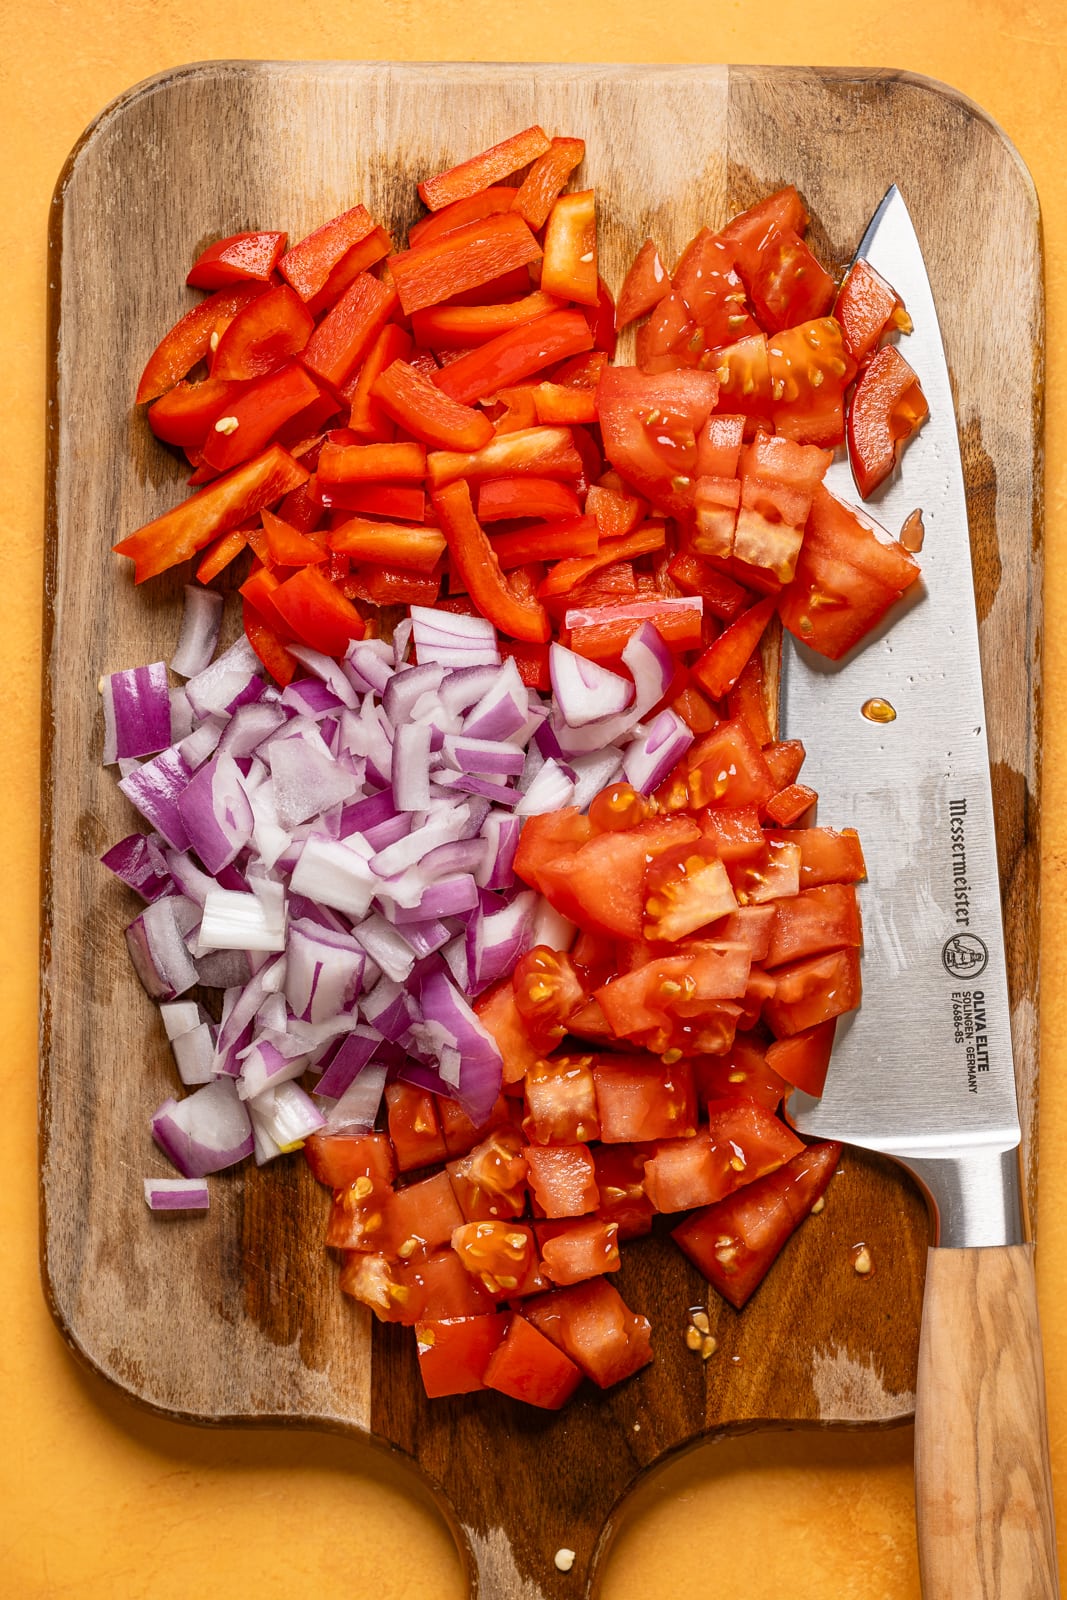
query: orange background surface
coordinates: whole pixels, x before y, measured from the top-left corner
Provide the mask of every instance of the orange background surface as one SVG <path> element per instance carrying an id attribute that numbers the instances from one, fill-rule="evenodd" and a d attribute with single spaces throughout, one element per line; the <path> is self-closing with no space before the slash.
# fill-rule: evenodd
<path id="1" fill-rule="evenodd" d="M 2 510 L 5 608 L 0 634 L 0 789 L 6 809 L 0 950 L 0 1103 L 6 1135 L 0 1203 L 4 1298 L 0 1355 L 0 1581 L 15 1600 L 218 1600 L 228 1596 L 460 1600 L 465 1586 L 449 1534 L 408 1476 L 356 1443 L 311 1435 L 190 1429 L 140 1413 L 74 1364 L 49 1318 L 38 1281 L 35 1148 L 38 793 L 47 221 L 52 187 L 70 147 L 104 104 L 137 80 L 183 62 L 210 58 L 766 62 L 906 68 L 944 81 L 972 97 L 999 122 L 1031 169 L 1042 205 L 1047 257 L 1047 488 L 1041 1162 L 1039 1277 L 1063 1566 L 1067 1567 L 1067 1076 L 1059 1066 L 1067 1005 L 1061 953 L 1067 945 L 1067 692 L 1064 620 L 1067 616 L 1067 222 L 1062 168 L 1067 151 L 1067 9 L 1057 0 L 825 0 L 753 4 L 750 0 L 679 0 L 667 7 L 627 0 L 358 0 L 229 0 L 198 7 L 160 0 L 3 0 L 0 9 L 7 226 L 2 268 L 8 309 L 2 320 L 9 470 Z M 790 1600 L 917 1600 L 909 1430 L 869 1436 L 767 1435 L 702 1447 L 640 1490 L 604 1575 L 603 1600 L 658 1600 L 705 1591 L 726 1600 L 787 1595 Z"/>

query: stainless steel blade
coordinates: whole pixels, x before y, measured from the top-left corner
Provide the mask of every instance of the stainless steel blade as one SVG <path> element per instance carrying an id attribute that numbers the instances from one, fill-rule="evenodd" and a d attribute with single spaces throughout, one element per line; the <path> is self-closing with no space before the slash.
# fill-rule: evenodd
<path id="1" fill-rule="evenodd" d="M 941 1244 L 1003 1244 L 1024 1238 L 1017 1155 L 1020 1140 L 980 658 L 964 482 L 948 369 L 922 251 L 904 201 L 894 186 L 873 218 L 858 252 L 900 293 L 915 327 L 899 346 L 919 378 L 931 412 L 891 478 L 866 506 L 872 516 L 896 536 L 910 511 L 921 507 L 925 526 L 921 583 L 896 607 L 881 632 L 835 665 L 788 638 L 783 652 L 782 711 L 785 732 L 803 736 L 819 797 L 820 823 L 859 830 L 869 873 L 860 893 L 864 930 L 864 998 L 858 1011 L 841 1020 L 823 1099 L 793 1094 L 788 1115 L 804 1134 L 837 1138 L 901 1158 L 932 1195 Z M 843 500 L 860 505 L 846 460 L 834 463 L 826 482 Z M 897 714 L 888 724 L 869 720 L 861 709 L 874 698 L 887 701 Z"/>

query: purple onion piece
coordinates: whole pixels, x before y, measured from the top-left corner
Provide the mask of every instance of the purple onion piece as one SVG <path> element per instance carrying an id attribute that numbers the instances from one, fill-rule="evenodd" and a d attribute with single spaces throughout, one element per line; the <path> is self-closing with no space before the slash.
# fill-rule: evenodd
<path id="1" fill-rule="evenodd" d="M 626 749 L 623 760 L 623 775 L 638 793 L 647 794 L 659 785 L 692 744 L 694 735 L 688 725 L 669 707 L 658 715 L 644 735 L 634 740 Z"/>
<path id="2" fill-rule="evenodd" d="M 312 1092 L 317 1096 L 335 1099 L 341 1097 L 352 1082 L 374 1056 L 383 1042 L 382 1037 L 374 1028 L 360 1024 L 345 1036 L 332 1056 L 329 1065 Z"/>
<path id="3" fill-rule="evenodd" d="M 109 765 L 120 759 L 144 757 L 165 750 L 172 742 L 170 692 L 165 662 L 155 663 L 104 675 L 100 684 L 105 719 L 104 764 Z"/>
<path id="4" fill-rule="evenodd" d="M 179 1102 L 169 1099 L 156 1111 L 151 1123 L 153 1138 L 182 1175 L 188 1178 L 200 1178 L 236 1164 L 253 1152 L 252 1129 L 248 1114 L 231 1079 L 216 1079 Z"/>
<path id="5" fill-rule="evenodd" d="M 145 1177 L 144 1182 L 144 1194 L 146 1202 L 150 1209 L 157 1212 L 174 1212 L 194 1210 L 205 1210 L 209 1208 L 209 1192 L 207 1182 L 199 1178 L 162 1179 Z"/>
<path id="6" fill-rule="evenodd" d="M 217 591 L 197 585 L 186 585 L 184 592 L 184 608 L 178 642 L 170 664 L 173 671 L 183 677 L 190 678 L 204 671 L 210 663 L 217 647 L 223 612 L 223 596 Z"/>
<path id="7" fill-rule="evenodd" d="M 151 903 L 125 930 L 126 941 L 134 968 L 147 994 L 155 1000 L 172 1000 L 197 984 L 198 975 L 185 942 L 185 928 L 179 918 L 179 905 L 189 905 L 180 896 L 168 895 Z"/>
<path id="8" fill-rule="evenodd" d="M 634 698 L 634 686 L 632 682 L 554 642 L 549 653 L 550 674 L 557 707 L 565 723 L 573 729 L 620 714 L 626 710 Z"/>
<path id="9" fill-rule="evenodd" d="M 150 902 L 173 892 L 175 887 L 163 852 L 150 836 L 134 833 L 115 844 L 100 858 L 103 865 L 144 900 Z"/>
<path id="10" fill-rule="evenodd" d="M 175 849 L 184 850 L 190 845 L 178 806 L 178 799 L 193 774 L 177 749 L 167 749 L 119 781 L 119 788 L 159 834 Z"/>

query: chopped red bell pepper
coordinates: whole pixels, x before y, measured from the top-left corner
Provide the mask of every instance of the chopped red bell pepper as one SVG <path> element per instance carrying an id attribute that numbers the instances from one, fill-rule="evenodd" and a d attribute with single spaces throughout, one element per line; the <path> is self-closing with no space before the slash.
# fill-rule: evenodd
<path id="1" fill-rule="evenodd" d="M 352 516 L 334 529 L 329 536 L 330 548 L 347 556 L 355 562 L 380 562 L 384 565 L 427 574 L 434 572 L 445 551 L 445 538 L 438 530 L 421 526 L 411 527 Z"/>
<path id="2" fill-rule="evenodd" d="M 218 342 L 225 330 L 241 310 L 265 293 L 265 286 L 256 281 L 218 291 L 193 307 L 166 333 L 149 358 L 140 379 L 135 397 L 137 404 L 144 404 L 162 395 L 188 374 L 197 363 L 207 358 L 211 351 L 213 338 Z"/>
<path id="3" fill-rule="evenodd" d="M 478 492 L 478 518 L 483 522 L 522 518 L 575 519 L 583 515 L 580 500 L 572 488 L 556 480 L 528 475 L 519 475 L 512 477 L 496 477 L 480 484 Z"/>
<path id="4" fill-rule="evenodd" d="M 466 351 L 486 342 L 518 326 L 535 321 L 551 312 L 564 309 L 562 302 L 550 294 L 534 291 L 517 300 L 484 305 L 442 304 L 415 312 L 411 318 L 412 330 L 419 344 L 435 351 L 454 350 Z"/>
<path id="5" fill-rule="evenodd" d="M 440 387 L 402 360 L 396 360 L 373 383 L 372 394 L 389 416 L 415 438 L 438 448 L 474 452 L 488 444 L 494 433 L 492 424 L 484 414 L 454 399 Z"/>
<path id="6" fill-rule="evenodd" d="M 244 632 L 254 652 L 279 685 L 285 687 L 292 679 L 299 665 L 277 633 L 251 602 L 245 599 L 242 612 Z"/>
<path id="7" fill-rule="evenodd" d="M 757 646 L 776 608 L 776 599 L 772 596 L 759 602 L 729 624 L 692 668 L 693 676 L 713 700 L 721 700 L 737 681 Z"/>
<path id="8" fill-rule="evenodd" d="M 532 562 L 553 560 L 562 562 L 567 558 L 591 556 L 597 551 L 599 538 L 595 522 L 592 518 L 577 517 L 573 520 L 535 524 L 523 530 L 492 536 L 492 547 L 502 568 L 507 569 Z"/>
<path id="9" fill-rule="evenodd" d="M 443 207 L 473 195 L 518 171 L 544 154 L 552 143 L 542 128 L 533 125 L 439 175 L 418 184 L 419 195 L 430 211 L 439 212 Z"/>
<path id="10" fill-rule="evenodd" d="M 305 410 L 321 397 L 321 390 L 314 380 L 299 364 L 292 363 L 251 384 L 231 399 L 208 431 L 202 449 L 203 460 L 218 472 L 224 472 L 259 453 L 274 439 L 282 425 Z"/>
<path id="11" fill-rule="evenodd" d="M 365 636 L 365 624 L 357 611 L 339 592 L 318 566 L 305 566 L 281 583 L 273 596 L 274 605 L 286 623 L 304 643 L 330 656 L 343 656 L 350 642 Z"/>
<path id="12" fill-rule="evenodd" d="M 224 379 L 255 379 L 266 375 L 305 349 L 314 329 L 314 318 L 290 287 L 283 284 L 268 289 L 240 311 L 229 324 L 218 343 L 211 365 L 211 376 Z"/>
<path id="13" fill-rule="evenodd" d="M 518 325 L 451 362 L 436 374 L 433 381 L 444 392 L 460 402 L 469 403 L 492 396 L 499 390 L 515 384 L 561 359 L 592 348 L 593 337 L 580 310 L 563 310 L 551 313 L 533 322 Z"/>
<path id="14" fill-rule="evenodd" d="M 187 559 L 214 539 L 224 535 L 307 480 L 308 471 L 279 446 L 273 445 L 252 461 L 242 465 L 114 545 L 115 552 L 129 557 L 135 562 L 135 581 L 139 583 Z"/>
<path id="15" fill-rule="evenodd" d="M 464 291 L 480 288 L 542 257 L 540 245 L 524 221 L 514 212 L 504 212 L 464 225 L 418 247 L 387 258 L 404 313 L 408 315 L 451 298 Z"/>
<path id="16" fill-rule="evenodd" d="M 375 233 L 376 223 L 364 206 L 358 205 L 325 223 L 290 248 L 278 262 L 278 270 L 305 303 L 311 301 L 325 288 L 332 273 L 353 248 Z"/>
<path id="17" fill-rule="evenodd" d="M 447 543 L 452 564 L 481 613 L 503 633 L 511 637 L 536 643 L 545 643 L 551 638 L 551 625 L 546 611 L 536 600 L 526 603 L 519 602 L 507 584 L 491 543 L 475 516 L 468 484 L 460 480 L 432 493 L 432 501 Z"/>
<path id="18" fill-rule="evenodd" d="M 209 429 L 217 417 L 226 414 L 229 403 L 245 390 L 246 385 L 215 378 L 206 378 L 195 384 L 182 379 L 151 405 L 147 414 L 150 427 L 156 436 L 168 443 L 201 450 Z"/>
<path id="19" fill-rule="evenodd" d="M 586 144 L 580 138 L 552 138 L 548 149 L 533 162 L 516 195 L 513 207 L 535 231 L 544 226 L 553 205 L 570 176 L 584 158 Z"/>
<path id="20" fill-rule="evenodd" d="M 396 323 L 388 322 L 378 335 L 359 368 L 357 374 L 346 386 L 350 400 L 349 430 L 362 442 L 392 442 L 397 434 L 395 424 L 372 392 L 373 385 L 382 372 L 396 360 L 405 360 L 410 356 L 413 342 L 410 334 Z"/>
<path id="21" fill-rule="evenodd" d="M 427 456 L 427 476 L 432 491 L 462 478 L 471 483 L 521 473 L 575 480 L 582 474 L 582 460 L 575 448 L 571 430 L 564 428 L 536 427 L 498 436 L 477 453 L 435 451 Z"/>
<path id="22" fill-rule="evenodd" d="M 327 559 L 328 553 L 321 535 L 315 540 L 265 508 L 261 513 L 263 530 L 270 559 L 276 566 L 293 567 L 318 563 Z"/>
<path id="23" fill-rule="evenodd" d="M 590 190 L 560 195 L 553 206 L 545 227 L 541 276 L 542 291 L 595 308 L 598 304 L 599 288 L 597 269 L 597 232 L 594 191 Z"/>
<path id="24" fill-rule="evenodd" d="M 360 272 L 333 307 L 318 324 L 307 343 L 302 359 L 312 373 L 336 389 L 340 389 L 366 355 L 393 313 L 396 303 L 396 292 L 367 272 Z"/>
<path id="25" fill-rule="evenodd" d="M 242 232 L 218 241 L 203 251 L 187 275 L 186 282 L 193 287 L 214 290 L 238 283 L 253 281 L 265 284 L 269 282 L 285 247 L 287 236 L 284 232 Z"/>
<path id="26" fill-rule="evenodd" d="M 337 444 L 328 440 L 320 454 L 316 474 L 324 500 L 330 501 L 332 490 L 337 486 L 375 483 L 381 480 L 388 482 L 420 481 L 426 476 L 427 456 L 425 448 L 421 443 L 410 441 L 379 444 Z"/>

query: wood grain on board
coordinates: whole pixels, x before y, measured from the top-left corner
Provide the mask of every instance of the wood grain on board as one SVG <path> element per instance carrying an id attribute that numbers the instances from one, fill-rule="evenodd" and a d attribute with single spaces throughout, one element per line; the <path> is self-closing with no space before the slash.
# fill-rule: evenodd
<path id="1" fill-rule="evenodd" d="M 1037 201 L 1016 155 L 982 113 L 951 90 L 903 75 L 807 69 L 214 63 L 177 70 L 131 91 L 92 125 L 60 178 L 52 226 L 41 1051 L 42 1250 L 49 1303 L 72 1348 L 141 1404 L 200 1423 L 283 1422 L 350 1430 L 409 1452 L 439 1489 L 483 1600 L 580 1594 L 594 1551 L 610 1542 L 612 1508 L 643 1468 L 708 1433 L 759 1426 L 883 1426 L 911 1416 L 928 1222 L 923 1204 L 892 1163 L 847 1151 L 824 1213 L 806 1224 L 744 1314 L 721 1305 L 665 1238 L 626 1250 L 619 1288 L 653 1322 L 656 1363 L 613 1393 L 584 1394 L 560 1415 L 535 1414 L 496 1395 L 424 1402 L 410 1331 L 377 1325 L 341 1294 L 321 1243 L 328 1200 L 298 1160 L 218 1179 L 207 1216 L 158 1218 L 143 1205 L 141 1176 L 163 1169 L 148 1135 L 148 1116 L 176 1084 L 162 1026 L 129 967 L 121 931 L 136 908 L 96 858 L 132 825 L 127 805 L 100 764 L 99 674 L 171 654 L 184 573 L 135 589 L 110 545 L 180 497 L 183 472 L 131 405 L 137 375 L 159 334 L 194 297 L 179 285 L 205 243 L 245 227 L 284 227 L 295 237 L 360 200 L 399 236 L 418 213 L 415 181 L 533 122 L 587 139 L 583 180 L 598 189 L 602 271 L 616 290 L 636 246 L 650 234 L 670 261 L 693 234 L 788 181 L 806 196 L 816 249 L 835 270 L 844 266 L 887 185 L 900 184 L 924 246 L 954 380 L 971 514 L 1024 1127 L 1031 1132 L 1036 1095 L 1042 298 Z M 706 1304 L 720 1350 L 706 1364 L 683 1344 L 689 1307 Z M 857 1278 L 849 1249 L 867 1242 L 877 1271 Z M 552 1565 L 561 1545 L 578 1554 L 570 1575 Z"/>

